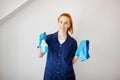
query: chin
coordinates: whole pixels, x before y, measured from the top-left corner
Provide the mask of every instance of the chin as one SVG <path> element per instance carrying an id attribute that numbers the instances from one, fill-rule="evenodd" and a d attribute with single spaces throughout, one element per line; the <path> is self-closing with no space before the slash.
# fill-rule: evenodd
<path id="1" fill-rule="evenodd" d="M 59 29 L 62 31 L 65 31 L 65 29 L 63 28 Z"/>

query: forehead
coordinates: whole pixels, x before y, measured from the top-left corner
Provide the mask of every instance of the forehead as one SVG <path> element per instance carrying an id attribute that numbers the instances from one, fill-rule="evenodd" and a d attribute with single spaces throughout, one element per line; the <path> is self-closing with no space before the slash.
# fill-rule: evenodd
<path id="1" fill-rule="evenodd" d="M 60 20 L 69 21 L 70 19 L 70 18 L 66 16 L 61 16 L 59 20 L 62 21 Z"/>

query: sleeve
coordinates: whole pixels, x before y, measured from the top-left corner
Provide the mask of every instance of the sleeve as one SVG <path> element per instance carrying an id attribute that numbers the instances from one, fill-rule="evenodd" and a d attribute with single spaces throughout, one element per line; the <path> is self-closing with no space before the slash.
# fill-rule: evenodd
<path id="1" fill-rule="evenodd" d="M 75 39 L 73 45 L 74 46 L 73 49 L 74 57 L 75 55 L 75 53 L 77 49 L 77 43 Z"/>
<path id="2" fill-rule="evenodd" d="M 47 35 L 46 43 L 49 45 L 51 40 L 51 35 Z"/>

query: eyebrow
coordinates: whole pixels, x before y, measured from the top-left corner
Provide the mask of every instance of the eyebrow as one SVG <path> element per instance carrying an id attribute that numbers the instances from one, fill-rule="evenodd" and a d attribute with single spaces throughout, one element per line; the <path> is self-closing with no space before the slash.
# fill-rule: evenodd
<path id="1" fill-rule="evenodd" d="M 70 21 L 66 21 L 64 22 L 68 22 Z M 61 21 L 63 20 L 58 20 Z"/>

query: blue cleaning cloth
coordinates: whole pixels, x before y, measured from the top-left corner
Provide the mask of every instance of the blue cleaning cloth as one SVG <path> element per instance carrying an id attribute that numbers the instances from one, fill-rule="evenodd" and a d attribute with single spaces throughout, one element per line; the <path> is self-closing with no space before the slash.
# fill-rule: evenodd
<path id="1" fill-rule="evenodd" d="M 90 58 L 89 51 L 89 40 L 82 40 L 79 45 L 78 49 L 76 51 L 75 56 L 79 56 L 80 60 L 83 61 L 84 61 Z"/>
<path id="2" fill-rule="evenodd" d="M 48 46 L 45 40 L 47 39 L 47 36 L 45 32 L 41 34 L 40 33 L 39 40 L 39 46 L 38 44 L 37 48 L 40 48 L 41 52 L 44 53 L 48 53 Z"/>
<path id="3" fill-rule="evenodd" d="M 47 36 L 45 32 L 41 34 L 40 33 L 39 40 L 39 45 L 36 47 L 39 48 L 41 47 L 42 40 L 46 40 L 47 38 Z"/>

